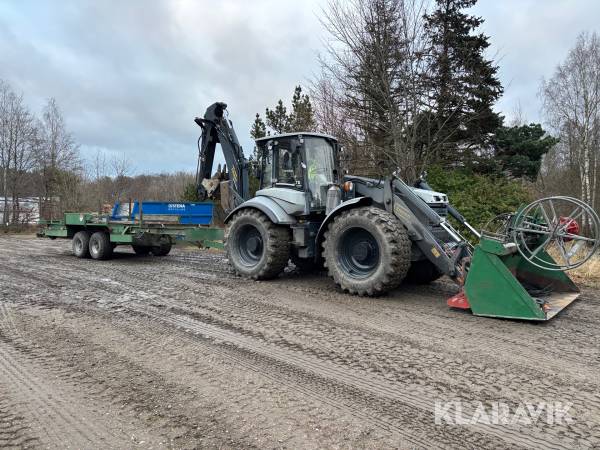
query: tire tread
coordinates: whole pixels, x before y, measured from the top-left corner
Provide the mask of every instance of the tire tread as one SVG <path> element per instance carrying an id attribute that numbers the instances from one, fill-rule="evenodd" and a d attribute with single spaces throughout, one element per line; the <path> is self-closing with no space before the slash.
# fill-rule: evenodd
<path id="1" fill-rule="evenodd" d="M 251 209 L 243 209 L 234 216 L 227 226 L 225 233 L 225 249 L 228 255 L 230 255 L 230 246 L 229 237 L 231 229 L 235 227 L 236 222 L 248 217 L 260 223 L 267 231 L 268 238 L 265 246 L 266 260 L 258 272 L 248 275 L 241 272 L 232 264 L 237 274 L 244 277 L 257 280 L 272 279 L 279 275 L 286 268 L 290 255 L 290 228 L 283 226 L 279 226 L 270 221 L 264 214 L 257 210 Z"/>
<path id="2" fill-rule="evenodd" d="M 322 244 L 325 261 L 325 266 L 329 274 L 341 289 L 352 294 L 359 295 L 376 296 L 381 295 L 399 286 L 405 277 L 410 267 L 411 243 L 406 230 L 399 220 L 389 212 L 373 206 L 356 208 L 343 212 L 333 220 L 325 234 Z M 346 276 L 337 266 L 337 256 L 335 252 L 336 246 L 334 240 L 347 223 L 353 221 L 358 217 L 366 219 L 377 227 L 386 238 L 389 252 L 382 252 L 382 256 L 386 259 L 383 263 L 383 271 L 367 286 L 358 283 L 350 277 Z"/>

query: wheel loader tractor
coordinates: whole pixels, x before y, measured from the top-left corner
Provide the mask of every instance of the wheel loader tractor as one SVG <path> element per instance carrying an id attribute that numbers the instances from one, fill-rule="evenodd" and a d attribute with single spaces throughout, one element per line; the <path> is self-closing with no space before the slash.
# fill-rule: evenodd
<path id="1" fill-rule="evenodd" d="M 314 132 L 299 132 L 269 136 L 256 140 L 260 186 L 251 199 L 248 194 L 248 162 L 244 159 L 231 122 L 223 117 L 227 105 L 221 103 L 210 106 L 204 118 L 195 120 L 204 129 L 201 138 L 198 183 L 208 200 L 220 191 L 222 204 L 226 212 L 225 248 L 229 262 L 238 275 L 258 280 L 277 277 L 291 261 L 302 273 L 325 270 L 342 290 L 351 294 L 376 296 L 397 288 L 404 282 L 429 283 L 445 275 L 457 283 L 460 293 L 448 300 L 448 306 L 470 310 L 477 315 L 535 320 L 548 320 L 574 300 L 580 292 L 564 272 L 586 262 L 598 248 L 600 221 L 592 208 L 578 200 L 566 197 L 541 199 L 514 212 L 500 216 L 482 231 L 475 230 L 449 202 L 446 194 L 432 190 L 423 176 L 409 187 L 396 172 L 381 180 L 341 173 L 339 166 L 341 148 L 335 137 Z M 225 178 L 220 170 L 220 183 L 209 184 L 215 143 L 220 143 L 230 169 Z M 478 242 L 475 246 L 453 226 L 451 220 Z"/>

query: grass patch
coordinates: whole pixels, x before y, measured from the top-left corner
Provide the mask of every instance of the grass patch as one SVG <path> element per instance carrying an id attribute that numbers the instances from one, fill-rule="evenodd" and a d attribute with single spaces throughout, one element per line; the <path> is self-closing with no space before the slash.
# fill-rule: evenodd
<path id="1" fill-rule="evenodd" d="M 583 284 L 597 288 L 600 287 L 600 254 L 596 253 L 586 263 L 579 267 L 568 272 L 569 276 L 570 276 L 576 281 Z"/>

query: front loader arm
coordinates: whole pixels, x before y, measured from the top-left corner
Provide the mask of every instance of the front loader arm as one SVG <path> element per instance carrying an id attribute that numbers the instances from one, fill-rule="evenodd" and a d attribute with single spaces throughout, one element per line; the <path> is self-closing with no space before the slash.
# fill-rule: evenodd
<path id="1" fill-rule="evenodd" d="M 387 207 L 404 224 L 412 240 L 428 260 L 437 267 L 439 271 L 462 283 L 465 275 L 464 262 L 471 254 L 469 244 L 445 219 L 441 217 L 426 203 L 414 193 L 412 189 L 396 176 L 391 179 L 391 201 Z"/>
<path id="2" fill-rule="evenodd" d="M 373 203 L 378 204 L 397 217 L 407 230 L 410 239 L 423 256 L 427 259 L 442 273 L 451 277 L 460 284 L 464 281 L 465 271 L 465 263 L 471 255 L 470 244 L 452 226 L 446 219 L 442 217 L 397 176 L 379 180 L 354 176 L 347 176 L 344 180 L 354 182 L 356 196 L 370 199 Z"/>

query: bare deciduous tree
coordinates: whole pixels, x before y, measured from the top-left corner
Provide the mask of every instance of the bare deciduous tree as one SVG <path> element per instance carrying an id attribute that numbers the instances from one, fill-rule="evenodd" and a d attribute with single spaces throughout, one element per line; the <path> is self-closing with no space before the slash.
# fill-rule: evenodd
<path id="1" fill-rule="evenodd" d="M 60 197 L 61 190 L 72 187 L 72 180 L 69 173 L 81 173 L 81 163 L 79 155 L 79 148 L 71 134 L 67 131 L 63 116 L 54 98 L 50 98 L 43 111 L 41 123 L 41 139 L 37 162 L 41 177 L 42 196 L 47 202 L 55 197 Z M 60 198 L 61 208 L 70 207 L 68 198 Z"/>
<path id="2" fill-rule="evenodd" d="M 561 144 L 557 149 L 564 154 L 563 159 L 567 167 L 572 165 L 578 178 L 581 198 L 584 202 L 598 207 L 596 192 L 598 188 L 598 166 L 600 162 L 600 37 L 595 33 L 581 33 L 578 38 L 575 46 L 569 53 L 564 63 L 560 64 L 551 79 L 543 81 L 541 91 L 545 112 L 550 123 L 561 137 Z"/>
<path id="3" fill-rule="evenodd" d="M 117 156 L 116 154 L 111 160 L 111 166 L 113 173 L 114 180 L 113 185 L 112 202 L 118 201 L 124 193 L 129 183 L 128 175 L 131 171 L 131 163 L 125 154 Z"/>
<path id="4" fill-rule="evenodd" d="M 3 201 L 4 205 L 3 223 L 18 222 L 20 214 L 20 202 L 25 186 L 25 180 L 29 175 L 29 171 L 33 168 L 34 160 L 34 154 L 37 148 L 38 138 L 38 131 L 36 127 L 35 119 L 24 104 L 22 95 L 16 94 L 7 83 L 0 81 L 0 163 L 2 170 Z M 9 196 L 10 200 L 11 208 L 9 208 Z"/>
<path id="5" fill-rule="evenodd" d="M 323 14 L 322 23 L 332 39 L 326 43 L 326 54 L 320 58 L 323 73 L 313 84 L 311 93 L 315 101 L 317 121 L 324 131 L 333 132 L 349 147 L 351 161 L 364 171 L 369 166 L 373 169 L 381 160 L 388 166 L 399 167 L 409 176 L 415 176 L 427 158 L 423 141 L 421 121 L 429 120 L 429 116 L 422 113 L 429 100 L 424 80 L 427 69 L 427 38 L 425 34 L 423 17 L 426 11 L 426 0 L 331 0 Z"/>
<path id="6" fill-rule="evenodd" d="M 26 108 L 22 95 L 17 95 L 8 84 L 0 80 L 0 187 L 3 198 L 3 213 L 0 219 L 5 223 L 29 222 L 32 214 L 31 205 L 25 205 L 25 197 L 40 198 L 40 211 L 45 218 L 57 217 L 65 210 L 77 210 L 102 211 L 104 204 L 126 199 L 167 201 L 181 199 L 187 185 L 195 181 L 192 173 L 185 173 L 131 176 L 132 168 L 129 160 L 125 154 L 109 157 L 101 150 L 84 166 L 80 159 L 78 146 L 66 127 L 64 119 L 54 98 L 47 102 L 40 121 Z"/>

